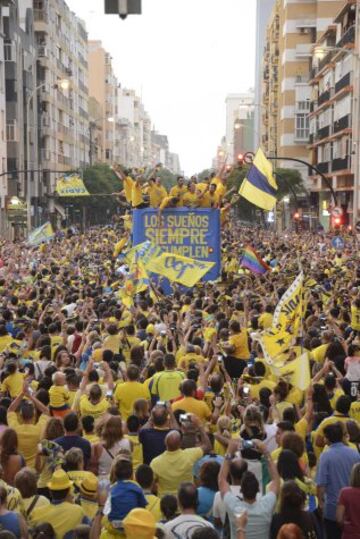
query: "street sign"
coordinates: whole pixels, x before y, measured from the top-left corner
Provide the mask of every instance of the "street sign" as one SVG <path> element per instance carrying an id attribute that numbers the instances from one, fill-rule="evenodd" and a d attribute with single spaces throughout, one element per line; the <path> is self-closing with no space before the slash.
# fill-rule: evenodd
<path id="1" fill-rule="evenodd" d="M 357 221 L 356 225 L 355 223 L 355 227 L 356 231 L 360 233 L 360 221 Z"/>
<path id="2" fill-rule="evenodd" d="M 336 236 L 332 239 L 332 243 L 331 241 L 333 247 L 338 250 L 342 250 L 344 248 L 345 244 L 345 243 L 342 237 L 338 236 Z"/>
<path id="3" fill-rule="evenodd" d="M 336 205 L 333 209 L 332 207 L 331 213 L 333 217 L 338 217 L 342 216 L 343 212 L 342 208 L 337 206 Z"/>

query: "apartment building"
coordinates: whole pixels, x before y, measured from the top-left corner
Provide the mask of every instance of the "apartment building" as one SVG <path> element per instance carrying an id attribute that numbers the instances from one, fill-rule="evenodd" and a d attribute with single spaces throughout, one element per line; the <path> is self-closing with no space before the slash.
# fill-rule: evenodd
<path id="1" fill-rule="evenodd" d="M 88 41 L 88 48 L 89 74 L 89 95 L 95 98 L 100 105 L 103 112 L 103 117 L 97 118 L 96 122 L 102 126 L 102 161 L 111 164 L 119 161 L 119 149 L 120 139 L 117 133 L 118 125 L 118 88 L 119 84 L 112 67 L 112 56 L 103 47 L 101 41 Z"/>
<path id="2" fill-rule="evenodd" d="M 341 8 L 325 31 L 318 40 L 313 49 L 311 80 L 312 95 L 310 109 L 310 142 L 311 160 L 326 177 L 336 193 L 337 201 L 337 206 L 341 208 L 342 214 L 340 218 L 342 224 L 346 225 L 352 222 L 354 180 L 352 142 L 353 128 L 357 118 L 353 117 L 354 74 L 359 72 L 358 59 L 354 56 L 355 34 L 356 0 L 347 0 L 342 2 Z M 318 206 L 320 222 L 327 228 L 331 223 L 331 208 L 334 204 L 329 188 L 321 177 L 313 174 L 309 178 L 309 187 Z"/>
<path id="3" fill-rule="evenodd" d="M 229 94 L 225 99 L 226 107 L 226 151 L 229 162 L 236 162 L 237 154 L 253 150 L 254 130 L 254 90 L 250 89 L 247 93 Z"/>
<path id="4" fill-rule="evenodd" d="M 317 40 L 320 36 L 332 22 L 343 1 L 339 0 L 276 0 L 268 25 L 263 67 L 262 122 L 262 143 L 264 148 L 270 154 L 286 158 L 296 158 L 308 161 L 309 117 L 311 94 L 311 88 L 308 83 L 310 74 L 312 49 Z M 307 166 L 292 162 L 291 166 L 298 168 L 304 179 L 307 179 Z M 283 167 L 289 166 L 289 161 L 279 159 L 278 164 Z"/>
<path id="5" fill-rule="evenodd" d="M 87 34 L 84 23 L 70 10 L 64 0 L 33 0 L 34 27 L 37 50 L 37 72 L 39 111 L 39 159 L 43 173 L 43 180 L 39 182 L 37 195 L 43 208 L 49 200 L 48 210 L 52 214 L 56 208 L 62 213 L 61 206 L 54 204 L 53 196 L 57 177 L 67 170 L 85 168 L 89 162 L 88 73 L 87 46 Z"/>

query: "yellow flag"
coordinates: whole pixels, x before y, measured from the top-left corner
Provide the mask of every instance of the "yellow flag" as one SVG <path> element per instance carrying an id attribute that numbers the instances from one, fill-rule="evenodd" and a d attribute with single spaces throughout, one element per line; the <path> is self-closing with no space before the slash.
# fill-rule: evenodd
<path id="1" fill-rule="evenodd" d="M 282 331 L 286 330 L 294 336 L 298 334 L 300 329 L 305 307 L 304 292 L 304 276 L 302 271 L 281 298 L 275 310 L 272 325 L 272 331 L 279 330 L 277 331 Z"/>
<path id="2" fill-rule="evenodd" d="M 311 382 L 311 377 L 309 361 L 308 352 L 305 352 L 295 359 L 285 364 L 281 367 L 279 369 L 273 368 L 273 372 L 277 375 L 283 377 L 287 377 L 292 385 L 303 391 L 307 389 Z"/>
<path id="3" fill-rule="evenodd" d="M 56 187 L 56 191 L 60 197 L 68 197 L 91 196 L 87 190 L 81 177 L 75 174 L 73 175 L 67 175 L 62 177 L 57 180 Z"/>
<path id="4" fill-rule="evenodd" d="M 289 349 L 293 342 L 293 336 L 289 332 L 284 330 L 278 331 L 265 331 L 255 336 L 254 340 L 258 341 L 261 346 L 264 356 L 265 361 L 270 365 L 277 363 L 277 358 Z"/>
<path id="5" fill-rule="evenodd" d="M 176 282 L 188 287 L 192 287 L 214 266 L 215 262 L 207 262 L 194 259 L 170 253 L 164 252 L 158 256 L 150 259 L 146 265 L 146 270 L 163 276 L 167 278 L 171 281 Z"/>

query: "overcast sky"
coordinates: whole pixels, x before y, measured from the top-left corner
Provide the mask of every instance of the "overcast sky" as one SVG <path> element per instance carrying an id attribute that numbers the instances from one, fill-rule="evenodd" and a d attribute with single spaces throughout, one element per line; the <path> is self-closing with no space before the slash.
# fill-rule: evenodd
<path id="1" fill-rule="evenodd" d="M 217 146 L 225 132 L 225 98 L 227 94 L 246 91 L 254 85 L 255 31 L 255 0 L 143 0 L 142 16 L 130 16 L 123 22 L 118 16 L 104 15 L 104 0 L 66 0 L 70 8 L 86 22 L 89 38 L 102 40 L 105 49 L 111 53 L 115 73 L 123 87 L 134 88 L 142 97 L 145 106 L 157 131 L 168 136 L 171 150 L 179 154 L 182 168 L 188 176 L 210 166 Z"/>

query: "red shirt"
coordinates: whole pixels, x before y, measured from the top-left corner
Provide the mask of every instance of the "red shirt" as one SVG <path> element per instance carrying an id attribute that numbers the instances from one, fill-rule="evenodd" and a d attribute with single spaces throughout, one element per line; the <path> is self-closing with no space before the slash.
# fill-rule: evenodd
<path id="1" fill-rule="evenodd" d="M 342 539 L 360 539 L 360 488 L 350 487 L 346 487 L 341 489 L 339 496 L 339 505 L 343 505 L 345 507 L 344 520 L 344 525 L 343 530 Z"/>

